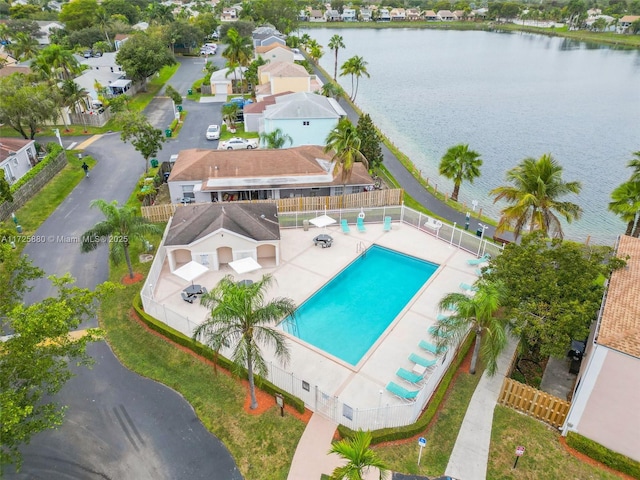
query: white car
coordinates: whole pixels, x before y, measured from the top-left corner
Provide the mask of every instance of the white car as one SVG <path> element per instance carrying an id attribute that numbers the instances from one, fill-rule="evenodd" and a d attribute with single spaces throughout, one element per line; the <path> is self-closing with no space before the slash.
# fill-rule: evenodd
<path id="1" fill-rule="evenodd" d="M 236 137 L 234 137 L 228 140 L 220 142 L 218 149 L 236 150 L 241 149 L 253 149 L 258 148 L 258 143 L 256 139 L 247 139 Z"/>
<path id="2" fill-rule="evenodd" d="M 207 140 L 216 140 L 220 138 L 220 127 L 217 125 L 213 124 L 208 126 L 205 136 Z"/>

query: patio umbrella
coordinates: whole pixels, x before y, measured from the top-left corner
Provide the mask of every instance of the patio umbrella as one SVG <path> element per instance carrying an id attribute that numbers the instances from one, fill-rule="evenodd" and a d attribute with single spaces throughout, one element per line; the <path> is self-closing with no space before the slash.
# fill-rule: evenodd
<path id="1" fill-rule="evenodd" d="M 187 281 L 191 281 L 192 285 L 194 279 L 210 270 L 207 267 L 195 261 L 191 261 L 186 264 L 173 271 L 172 273 Z"/>
<path id="2" fill-rule="evenodd" d="M 260 264 L 250 257 L 241 259 L 228 263 L 234 271 L 239 274 L 247 273 L 262 268 Z"/>
<path id="3" fill-rule="evenodd" d="M 325 214 L 322 215 L 317 217 L 310 220 L 308 221 L 312 224 L 319 228 L 326 227 L 337 222 L 335 219 Z"/>

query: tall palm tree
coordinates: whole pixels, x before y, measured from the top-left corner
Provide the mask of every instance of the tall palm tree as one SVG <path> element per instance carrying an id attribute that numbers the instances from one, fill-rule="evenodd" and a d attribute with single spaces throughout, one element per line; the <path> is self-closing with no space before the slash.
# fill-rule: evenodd
<path id="1" fill-rule="evenodd" d="M 608 204 L 608 209 L 620 217 L 623 221 L 627 222 L 626 235 L 637 237 L 640 235 L 640 181 L 633 181 L 629 180 L 616 187 L 611 194 L 612 201 Z"/>
<path id="2" fill-rule="evenodd" d="M 84 115 L 84 111 L 86 107 L 86 101 L 89 96 L 88 92 L 85 88 L 81 87 L 71 79 L 63 80 L 60 90 L 63 98 L 64 105 L 73 108 L 74 113 L 81 117 L 84 128 L 86 132 L 86 124 Z"/>
<path id="3" fill-rule="evenodd" d="M 459 344 L 470 329 L 474 331 L 476 335 L 475 343 L 470 366 L 470 373 L 475 374 L 478 358 L 482 359 L 485 364 L 489 375 L 494 375 L 497 369 L 497 358 L 507 345 L 507 321 L 495 316 L 496 312 L 500 308 L 503 295 L 502 288 L 498 283 L 480 282 L 476 284 L 477 290 L 472 297 L 459 293 L 449 293 L 440 300 L 438 308 L 442 311 L 451 311 L 451 315 L 446 315 L 436 324 L 434 333 L 438 341 L 438 346 Z"/>
<path id="4" fill-rule="evenodd" d="M 347 60 L 341 67 L 341 76 L 350 75 L 351 77 L 352 88 L 351 101 L 355 101 L 357 94 L 359 83 L 359 79 L 363 76 L 370 77 L 366 67 L 368 63 L 360 56 L 354 56 Z"/>
<path id="5" fill-rule="evenodd" d="M 241 67 L 247 67 L 251 63 L 253 56 L 252 42 L 250 38 L 242 36 L 235 28 L 230 28 L 225 38 L 226 48 L 222 53 L 222 57 L 228 60 L 231 65 L 237 65 Z M 240 70 L 242 77 L 242 68 Z"/>
<path id="6" fill-rule="evenodd" d="M 632 181 L 640 181 L 640 150 L 633 153 L 634 158 L 631 159 L 627 165 L 628 167 L 633 169 L 630 179 Z"/>
<path id="7" fill-rule="evenodd" d="M 309 53 L 309 55 L 316 64 L 324 54 L 322 47 L 315 39 L 311 39 L 307 45 L 307 49 Z"/>
<path id="8" fill-rule="evenodd" d="M 582 211 L 581 207 L 571 202 L 561 202 L 560 198 L 570 193 L 577 194 L 581 191 L 581 183 L 577 181 L 565 182 L 562 178 L 562 166 L 549 154 L 545 154 L 540 159 L 526 158 L 517 166 L 507 171 L 506 178 L 512 185 L 501 186 L 491 190 L 490 195 L 495 195 L 494 203 L 503 199 L 512 204 L 502 210 L 497 232 L 501 232 L 512 226 L 516 239 L 528 223 L 530 231 L 539 230 L 548 235 L 562 239 L 563 233 L 560 221 L 556 214 L 562 215 L 568 223 L 581 217 Z"/>
<path id="9" fill-rule="evenodd" d="M 338 52 L 340 48 L 345 48 L 345 43 L 344 45 L 343 37 L 335 33 L 330 39 L 328 45 L 330 49 L 334 50 L 335 59 L 334 60 L 334 75 L 333 80 L 336 81 L 337 76 L 338 56 Z"/>
<path id="10" fill-rule="evenodd" d="M 227 124 L 229 129 L 234 130 L 236 126 L 235 123 L 238 113 L 238 105 L 234 102 L 230 102 L 223 105 L 222 110 L 222 116 L 224 120 L 225 120 Z"/>
<path id="11" fill-rule="evenodd" d="M 293 139 L 287 134 L 283 132 L 280 128 L 276 128 L 276 129 L 269 133 L 264 132 L 260 134 L 260 138 L 262 142 L 267 148 L 274 149 L 282 149 L 288 141 L 291 146 L 293 143 Z"/>
<path id="12" fill-rule="evenodd" d="M 340 97 L 345 93 L 341 86 L 336 83 L 328 82 L 323 84 L 320 91 L 322 95 L 329 98 L 333 98 L 339 102 Z"/>
<path id="13" fill-rule="evenodd" d="M 85 253 L 93 251 L 104 243 L 109 243 L 110 257 L 114 264 L 120 263 L 124 257 L 129 271 L 129 278 L 135 278 L 129 252 L 131 241 L 135 239 L 145 241 L 144 235 L 162 235 L 162 229 L 138 214 L 135 208 L 127 206 L 119 206 L 117 201 L 108 202 L 98 198 L 90 203 L 91 208 L 97 208 L 105 215 L 105 220 L 99 222 L 81 236 L 81 252 Z"/>
<path id="14" fill-rule="evenodd" d="M 451 196 L 451 200 L 458 201 L 459 192 L 461 184 L 465 180 L 472 184 L 474 179 L 480 176 L 480 172 L 479 168 L 483 162 L 478 153 L 468 148 L 468 144 L 461 144 L 449 148 L 441 160 L 439 168 L 439 173 L 449 179 L 453 179 L 454 183 L 454 188 Z"/>
<path id="15" fill-rule="evenodd" d="M 71 79 L 80 72 L 80 67 L 72 52 L 56 44 L 53 44 L 46 47 L 41 50 L 33 63 L 32 69 L 36 71 L 39 77 L 52 83 L 62 80 L 67 80 Z"/>
<path id="16" fill-rule="evenodd" d="M 370 447 L 372 437 L 370 432 L 359 430 L 352 437 L 338 441 L 332 444 L 329 453 L 334 453 L 347 460 L 347 464 L 335 468 L 331 475 L 331 480 L 363 480 L 364 476 L 372 467 L 378 469 L 380 473 L 379 479 L 387 478 L 388 468 L 375 452 Z"/>
<path id="17" fill-rule="evenodd" d="M 12 39 L 12 43 L 5 46 L 6 50 L 10 52 L 12 56 L 18 60 L 26 60 L 35 57 L 39 50 L 39 42 L 29 34 L 25 32 L 17 32 Z"/>
<path id="18" fill-rule="evenodd" d="M 263 376 L 267 374 L 267 366 L 260 349 L 260 344 L 273 347 L 276 357 L 285 363 L 289 360 L 289 353 L 285 336 L 271 325 L 282 318 L 294 314 L 296 306 L 291 299 L 283 297 L 274 298 L 265 304 L 265 293 L 274 281 L 272 275 L 264 275 L 261 280 L 250 285 L 235 282 L 233 276 L 227 275 L 212 290 L 201 297 L 201 304 L 210 309 L 211 317 L 198 326 L 193 335 L 193 339 L 201 339 L 217 353 L 224 347 L 232 348 L 232 360 L 237 367 L 246 367 L 248 375 L 251 402 L 250 409 L 256 409 L 258 405 L 255 394 L 254 371 Z"/>
<path id="19" fill-rule="evenodd" d="M 324 151 L 326 153 L 333 151 L 332 161 L 335 161 L 334 174 L 340 169 L 343 183 L 346 184 L 351 175 L 353 166 L 356 161 L 361 161 L 368 168 L 368 162 L 366 158 L 360 151 L 361 141 L 358 135 L 356 127 L 346 118 L 340 120 L 337 126 L 328 134 Z"/>

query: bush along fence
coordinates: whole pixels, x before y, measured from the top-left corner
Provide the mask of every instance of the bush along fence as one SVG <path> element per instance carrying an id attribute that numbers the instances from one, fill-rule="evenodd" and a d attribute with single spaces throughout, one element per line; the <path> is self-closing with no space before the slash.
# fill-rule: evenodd
<path id="1" fill-rule="evenodd" d="M 13 202 L 3 202 L 0 206 L 0 220 L 5 220 L 9 218 L 12 212 L 14 212 L 25 204 L 45 185 L 59 172 L 67 165 L 67 158 L 63 148 L 59 145 L 51 142 L 47 147 L 49 152 L 42 161 L 37 164 L 16 182 L 11 187 L 11 193 L 13 197 Z"/>
<path id="2" fill-rule="evenodd" d="M 631 476 L 631 477 L 640 479 L 640 463 L 628 457 L 608 449 L 605 447 L 574 432 L 569 432 L 567 436 L 567 445 L 591 458 L 600 462 L 613 469 Z"/>

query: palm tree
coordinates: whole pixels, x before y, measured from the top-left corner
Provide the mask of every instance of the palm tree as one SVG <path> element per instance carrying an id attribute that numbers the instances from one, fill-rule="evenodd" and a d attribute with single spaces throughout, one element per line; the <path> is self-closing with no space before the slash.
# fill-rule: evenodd
<path id="1" fill-rule="evenodd" d="M 320 93 L 324 96 L 329 98 L 333 98 L 339 102 L 340 98 L 344 93 L 344 91 L 341 86 L 336 83 L 330 82 L 326 82 L 328 83 L 323 84 L 321 88 Z"/>
<path id="2" fill-rule="evenodd" d="M 264 132 L 260 134 L 260 138 L 263 144 L 268 148 L 275 149 L 279 149 L 283 148 L 287 141 L 291 146 L 293 143 L 293 139 L 287 134 L 283 132 L 280 128 L 276 128 L 276 129 L 269 133 Z"/>
<path id="3" fill-rule="evenodd" d="M 480 176 L 480 172 L 479 168 L 483 162 L 478 153 L 468 148 L 468 144 L 461 144 L 449 148 L 442 158 L 439 168 L 439 173 L 449 179 L 453 179 L 454 183 L 454 188 L 451 196 L 451 200 L 458 201 L 459 192 L 461 184 L 465 180 L 472 184 L 474 179 Z"/>
<path id="4" fill-rule="evenodd" d="M 329 453 L 334 453 L 345 459 L 348 463 L 342 466 L 335 468 L 331 476 L 331 480 L 362 480 L 371 467 L 379 469 L 380 473 L 379 479 L 387 478 L 388 468 L 375 452 L 370 447 L 372 437 L 370 432 L 359 430 L 350 438 L 341 440 L 332 444 Z"/>
<path id="5" fill-rule="evenodd" d="M 86 133 L 86 124 L 84 114 L 84 107 L 86 107 L 86 99 L 90 96 L 87 90 L 79 86 L 73 79 L 68 79 L 63 81 L 61 88 L 62 97 L 65 105 L 73 108 L 74 112 L 77 115 L 81 117 L 84 129 Z"/>
<path id="6" fill-rule="evenodd" d="M 640 181 L 633 181 L 629 180 L 616 187 L 611 194 L 612 201 L 608 204 L 608 209 L 620 217 L 623 221 L 627 222 L 627 227 L 624 235 L 638 237 L 640 233 Z"/>
<path id="7" fill-rule="evenodd" d="M 515 237 L 519 236 L 528 223 L 530 231 L 539 230 L 546 236 L 550 235 L 562 239 L 563 233 L 559 218 L 556 213 L 564 217 L 568 223 L 581 217 L 582 211 L 581 207 L 571 202 L 560 202 L 560 198 L 570 193 L 577 194 L 581 191 L 581 183 L 577 181 L 567 182 L 562 180 L 562 166 L 549 154 L 545 154 L 540 159 L 526 158 L 517 166 L 506 172 L 506 178 L 512 185 L 501 186 L 491 190 L 490 195 L 495 195 L 494 203 L 503 199 L 512 204 L 501 211 L 501 217 L 496 231 L 501 232 L 513 226 Z"/>
<path id="8" fill-rule="evenodd" d="M 311 40 L 308 45 L 308 49 L 309 55 L 315 63 L 318 63 L 319 59 L 325 54 L 322 50 L 322 46 L 318 44 L 316 40 Z"/>
<path id="9" fill-rule="evenodd" d="M 109 244 L 111 262 L 118 265 L 124 257 L 129 271 L 129 278 L 135 278 L 129 252 L 129 248 L 133 239 L 145 241 L 144 235 L 161 235 L 163 230 L 157 225 L 150 222 L 145 218 L 139 215 L 135 208 L 127 206 L 119 206 L 117 201 L 107 202 L 99 198 L 90 203 L 91 208 L 97 208 L 105 215 L 105 220 L 99 222 L 81 236 L 81 252 L 85 253 L 93 251 L 99 246 L 105 242 Z"/>
<path id="10" fill-rule="evenodd" d="M 201 304 L 210 309 L 211 317 L 197 327 L 193 335 L 193 339 L 201 339 L 217 353 L 224 347 L 232 348 L 232 361 L 238 368 L 246 367 L 248 375 L 251 402 L 250 409 L 256 409 L 258 405 L 255 394 L 254 371 L 263 376 L 267 374 L 267 366 L 260 349 L 260 343 L 273 348 L 277 358 L 286 363 L 289 358 L 289 351 L 285 342 L 286 338 L 280 331 L 272 327 L 271 324 L 286 316 L 293 315 L 296 307 L 291 299 L 282 297 L 275 298 L 265 304 L 266 290 L 271 286 L 274 278 L 270 275 L 264 275 L 261 280 L 250 285 L 235 282 L 233 276 L 227 275 L 212 290 L 201 297 Z"/>
<path id="11" fill-rule="evenodd" d="M 347 60 L 341 67 L 341 76 L 351 75 L 352 89 L 351 101 L 355 101 L 357 94 L 359 83 L 359 78 L 362 76 L 370 77 L 366 67 L 367 63 L 361 56 L 354 56 Z M 354 84 L 354 78 L 355 80 L 355 87 Z"/>
<path id="12" fill-rule="evenodd" d="M 324 151 L 326 153 L 333 151 L 332 161 L 335 161 L 334 174 L 341 168 L 341 179 L 345 185 L 351 175 L 353 166 L 356 161 L 361 161 L 368 168 L 368 162 L 366 158 L 360 151 L 361 141 L 358 135 L 356 127 L 346 118 L 342 118 L 339 122 L 337 126 L 328 134 Z"/>
<path id="13" fill-rule="evenodd" d="M 222 53 L 222 57 L 228 60 L 230 65 L 235 65 L 240 66 L 241 78 L 242 76 L 242 67 L 246 67 L 251 63 L 253 56 L 252 40 L 248 37 L 241 36 L 235 28 L 230 28 L 227 33 L 225 40 L 227 47 Z"/>
<path id="14" fill-rule="evenodd" d="M 52 44 L 41 50 L 33 63 L 32 69 L 36 71 L 39 77 L 50 82 L 55 83 L 58 79 L 67 80 L 72 79 L 76 74 L 80 72 L 80 67 L 76 59 L 71 51 L 67 50 L 56 44 Z"/>
<path id="15" fill-rule="evenodd" d="M 330 39 L 328 45 L 330 49 L 334 50 L 335 57 L 334 64 L 334 75 L 333 80 L 336 81 L 337 75 L 338 56 L 338 52 L 340 48 L 345 48 L 345 43 L 344 45 L 343 37 L 335 33 Z"/>
<path id="16" fill-rule="evenodd" d="M 223 105 L 221 114 L 223 118 L 227 124 L 229 129 L 235 131 L 235 127 L 236 127 L 235 123 L 238 113 L 238 105 L 234 102 L 230 102 Z"/>
<path id="17" fill-rule="evenodd" d="M 17 32 L 12 39 L 12 43 L 5 46 L 6 50 L 10 52 L 12 56 L 18 60 L 26 60 L 35 57 L 39 50 L 39 42 L 29 34 L 25 32 Z"/>
<path id="18" fill-rule="evenodd" d="M 634 157 L 627 165 L 628 167 L 633 169 L 630 179 L 632 181 L 640 181 L 640 150 L 632 153 Z"/>
<path id="19" fill-rule="evenodd" d="M 470 373 L 475 374 L 477 362 L 479 356 L 486 365 L 488 375 L 494 375 L 497 369 L 497 358 L 507 345 L 507 322 L 503 319 L 496 317 L 495 314 L 500 307 L 503 296 L 502 287 L 498 283 L 480 282 L 476 284 L 477 290 L 472 298 L 462 293 L 449 293 L 440 300 L 438 308 L 442 311 L 451 311 L 451 315 L 446 315 L 436 324 L 434 334 L 438 340 L 438 346 L 451 345 L 457 344 L 463 340 L 469 330 L 473 330 L 476 335 L 475 343 L 470 366 Z"/>

